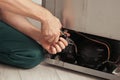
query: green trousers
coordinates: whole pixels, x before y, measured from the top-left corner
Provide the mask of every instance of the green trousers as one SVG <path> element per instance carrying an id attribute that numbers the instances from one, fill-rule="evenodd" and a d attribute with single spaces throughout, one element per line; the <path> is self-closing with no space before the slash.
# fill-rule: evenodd
<path id="1" fill-rule="evenodd" d="M 31 68 L 39 64 L 44 58 L 43 48 L 33 40 L 27 36 L 26 36 L 22 33 L 16 30 L 9 25 L 1 21 L 0 22 L 0 63 L 8 64 L 9 65 L 18 67 L 23 68 Z"/>

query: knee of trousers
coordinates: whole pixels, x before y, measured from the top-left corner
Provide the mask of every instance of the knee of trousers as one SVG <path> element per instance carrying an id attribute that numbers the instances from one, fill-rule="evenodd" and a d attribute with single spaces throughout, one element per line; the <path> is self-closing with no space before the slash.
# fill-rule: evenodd
<path id="1" fill-rule="evenodd" d="M 25 50 L 21 51 L 13 51 L 11 55 L 9 55 L 10 64 L 14 66 L 26 69 L 28 69 L 32 68 L 41 63 L 44 59 L 44 55 L 43 51 L 39 50 Z"/>

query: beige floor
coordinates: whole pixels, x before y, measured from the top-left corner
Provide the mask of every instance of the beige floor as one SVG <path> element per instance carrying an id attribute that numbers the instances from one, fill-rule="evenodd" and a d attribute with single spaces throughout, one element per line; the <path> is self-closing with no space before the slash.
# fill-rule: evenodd
<path id="1" fill-rule="evenodd" d="M 4 65 L 0 64 L 0 80 L 104 80 L 102 79 L 91 76 L 86 75 L 84 74 L 69 70 L 54 66 L 43 63 L 39 65 L 32 69 L 25 70 L 11 67 Z"/>

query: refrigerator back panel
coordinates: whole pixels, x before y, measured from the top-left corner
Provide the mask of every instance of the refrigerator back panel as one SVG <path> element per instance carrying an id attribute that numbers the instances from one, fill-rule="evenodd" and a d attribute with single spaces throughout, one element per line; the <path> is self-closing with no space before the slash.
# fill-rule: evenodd
<path id="1" fill-rule="evenodd" d="M 74 58 L 73 56 L 77 56 L 73 54 L 68 54 L 67 53 L 62 55 L 60 55 L 59 54 L 56 56 L 56 55 L 50 55 L 50 54 L 46 55 L 46 60 L 45 60 L 48 63 L 53 65 L 56 65 L 65 68 L 88 74 L 104 78 L 106 79 L 110 79 L 110 80 L 120 80 L 120 0 L 43 0 L 43 6 L 53 13 L 57 17 L 62 21 L 64 18 L 62 17 L 62 13 L 63 13 L 64 7 L 63 7 L 64 1 L 72 1 L 72 6 L 74 11 L 73 11 L 74 15 L 73 23 L 74 23 L 73 27 L 66 26 L 68 28 L 72 30 L 67 30 L 70 31 L 71 35 L 73 35 L 70 37 L 73 41 L 78 42 L 79 45 L 76 44 L 78 48 L 78 46 L 80 46 L 80 48 L 78 50 L 81 51 L 81 49 L 84 51 L 79 53 L 88 53 L 82 49 L 83 48 L 86 47 L 86 45 L 84 45 L 84 43 L 86 40 L 84 40 L 85 37 L 86 39 L 97 39 L 99 41 L 99 40 L 108 45 L 111 52 L 110 53 L 110 60 L 115 61 L 117 62 L 117 66 L 113 64 L 112 62 L 107 61 L 107 59 L 109 59 L 107 55 L 107 59 L 104 57 L 106 60 L 103 59 L 103 63 L 106 63 L 106 65 L 108 65 L 107 68 L 100 68 L 100 69 L 96 68 L 96 66 L 100 67 L 97 63 L 95 67 L 94 65 L 88 62 L 87 62 L 87 59 L 86 60 L 79 60 L 79 57 L 81 57 L 81 55 L 79 56 L 78 54 L 76 59 L 76 57 Z M 88 56 L 87 57 L 94 57 L 94 60 L 97 60 L 97 59 L 95 59 L 95 56 L 97 56 L 95 53 L 100 53 L 100 54 L 105 52 L 109 52 L 109 50 L 106 51 L 101 45 L 95 45 L 94 42 L 93 45 L 95 45 L 95 46 L 93 50 L 93 47 L 90 47 L 89 46 L 86 48 L 85 49 L 90 49 L 91 48 L 91 51 L 94 50 L 95 48 L 96 52 L 95 53 L 93 53 L 95 56 L 89 56 L 87 54 L 82 57 Z M 86 38 L 85 36 L 84 38 L 80 37 L 80 35 L 78 35 L 76 33 L 80 33 L 88 37 L 88 38 Z M 71 47 L 71 49 L 70 50 L 74 50 L 70 52 L 73 52 L 76 51 L 75 47 Z M 97 48 L 98 46 L 102 48 Z M 90 60 L 93 61 L 92 58 Z M 111 64 L 107 64 L 107 62 Z M 91 41 L 88 41 L 88 42 L 91 42 Z M 95 40 L 93 40 L 93 41 L 95 41 Z M 84 65 L 83 63 L 85 63 Z M 86 44 L 89 45 L 89 44 Z M 69 50 L 68 53 L 69 53 Z M 81 42 L 81 44 L 80 43 Z"/>
<path id="2" fill-rule="evenodd" d="M 74 10 L 75 19 L 74 21 L 75 23 L 72 29 L 75 30 L 83 32 L 97 35 L 110 38 L 120 40 L 120 26 L 119 28 L 120 24 L 120 0 L 69 0 L 68 1 L 72 1 Z M 45 7 L 50 10 L 53 14 L 62 20 L 61 13 L 62 13 L 62 9 L 64 1 L 67 1 L 67 0 L 46 0 L 46 5 Z"/>

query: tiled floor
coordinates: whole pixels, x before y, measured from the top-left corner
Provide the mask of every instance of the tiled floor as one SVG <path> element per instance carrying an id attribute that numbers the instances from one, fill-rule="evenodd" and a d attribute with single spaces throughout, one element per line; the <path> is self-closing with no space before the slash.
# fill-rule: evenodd
<path id="1" fill-rule="evenodd" d="M 91 76 L 86 75 L 84 74 L 69 70 L 54 66 L 43 63 L 39 65 L 32 69 L 29 69 L 27 70 L 15 68 L 0 64 L 0 80 L 104 80 L 102 79 Z"/>

